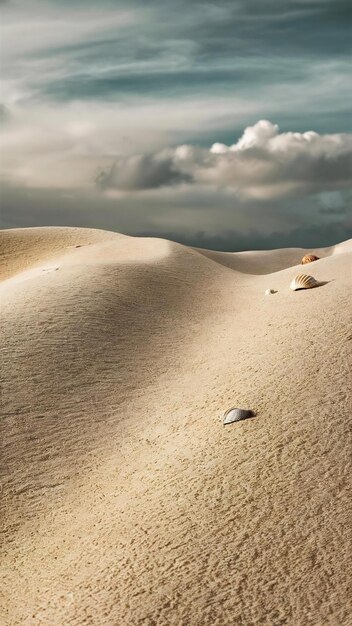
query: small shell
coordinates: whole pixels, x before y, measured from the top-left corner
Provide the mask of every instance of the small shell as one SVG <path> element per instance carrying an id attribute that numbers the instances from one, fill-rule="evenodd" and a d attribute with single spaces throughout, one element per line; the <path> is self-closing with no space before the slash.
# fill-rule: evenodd
<path id="1" fill-rule="evenodd" d="M 266 289 L 265 292 L 266 297 L 268 295 L 274 294 L 276 293 L 275 290 L 271 289 Z"/>
<path id="2" fill-rule="evenodd" d="M 255 416 L 255 413 L 251 410 L 244 409 L 238 408 L 229 408 L 223 415 L 222 420 L 224 425 L 243 420 L 250 418 Z"/>
<path id="3" fill-rule="evenodd" d="M 319 285 L 319 282 L 313 277 L 309 275 L 299 274 L 292 280 L 292 281 L 290 285 L 290 289 L 296 291 L 296 290 L 313 288 Z"/>
<path id="4" fill-rule="evenodd" d="M 313 254 L 305 254 L 302 259 L 301 264 L 305 264 L 313 262 L 320 259 L 319 258 L 319 257 Z"/>

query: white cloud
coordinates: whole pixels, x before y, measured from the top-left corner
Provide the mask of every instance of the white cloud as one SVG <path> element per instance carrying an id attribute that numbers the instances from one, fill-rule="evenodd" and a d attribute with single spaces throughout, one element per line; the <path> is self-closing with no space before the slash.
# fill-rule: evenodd
<path id="1" fill-rule="evenodd" d="M 301 133 L 292 132 L 280 133 L 278 126 L 266 120 L 261 120 L 253 126 L 247 127 L 238 141 L 230 146 L 216 143 L 208 150 L 186 145 L 174 149 L 164 150 L 152 155 L 131 157 L 119 159 L 103 177 L 106 187 L 134 190 L 165 186 L 188 181 L 203 185 L 232 188 L 241 198 L 265 199 L 313 193 L 328 190 L 351 188 L 352 172 L 352 134 L 321 135 L 312 131 Z"/>
<path id="2" fill-rule="evenodd" d="M 102 10 L 93 6 L 87 8 L 71 6 L 63 7 L 36 0 L 26 0 L 26 2 L 11 2 L 2 9 L 1 32 L 3 63 L 8 60 L 54 48 L 55 46 L 76 45 L 88 39 L 93 41 L 108 29 L 115 29 L 116 34 L 137 21 L 137 15 L 133 11 L 110 9 Z"/>
<path id="3" fill-rule="evenodd" d="M 232 116 L 237 122 L 247 107 L 241 100 L 222 101 L 209 99 L 205 108 L 202 99 L 189 101 L 185 99 L 176 104 L 164 99 L 156 100 L 139 99 L 134 101 L 92 102 L 67 102 L 64 106 L 53 103 L 6 104 L 2 109 L 0 171 L 0 176 L 14 184 L 38 187 L 84 188 L 91 186 L 101 168 L 109 169 L 114 160 L 138 154 L 157 153 L 167 145 L 178 143 L 190 135 L 201 135 L 205 128 L 210 132 L 215 132 L 221 118 L 226 114 L 226 125 L 231 111 L 236 110 Z"/>
<path id="4" fill-rule="evenodd" d="M 287 197 L 350 188 L 352 168 L 352 134 L 321 135 L 312 131 L 302 133 L 280 132 L 278 126 L 264 119 L 246 128 L 240 138 L 232 146 L 216 142 L 208 149 L 186 144 L 165 148 L 192 133 L 213 132 L 219 118 L 222 105 L 215 99 L 201 115 L 193 101 L 181 107 L 170 109 L 165 102 L 141 102 L 128 105 L 112 103 L 70 103 L 62 107 L 45 105 L 30 107 L 26 110 L 21 107 L 7 107 L 2 126 L 0 176 L 14 184 L 46 188 L 53 187 L 82 189 L 92 187 L 98 175 L 101 188 L 121 190 L 125 193 L 180 184 L 227 189 L 237 197 L 263 200 L 273 198 Z"/>

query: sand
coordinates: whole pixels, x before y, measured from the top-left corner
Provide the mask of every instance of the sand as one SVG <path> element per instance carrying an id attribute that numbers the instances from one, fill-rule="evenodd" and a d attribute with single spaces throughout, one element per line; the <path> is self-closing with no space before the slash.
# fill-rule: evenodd
<path id="1" fill-rule="evenodd" d="M 351 472 L 351 342 L 352 241 L 319 251 L 297 249 L 227 254 L 193 249 L 163 240 L 128 237 L 109 232 L 67 228 L 13 229 L 1 232 L 2 396 L 1 442 L 2 504 L 2 625 L 191 626 L 346 626 L 352 623 L 349 550 L 350 543 L 348 486 Z M 254 409 L 257 417 L 227 426 L 219 421 L 219 412 L 233 406 Z M 288 288 L 293 276 L 303 271 L 326 283 L 313 290 L 293 292 Z M 304 268 L 298 263 L 306 251 L 324 258 Z M 265 297 L 268 287 L 278 292 Z"/>

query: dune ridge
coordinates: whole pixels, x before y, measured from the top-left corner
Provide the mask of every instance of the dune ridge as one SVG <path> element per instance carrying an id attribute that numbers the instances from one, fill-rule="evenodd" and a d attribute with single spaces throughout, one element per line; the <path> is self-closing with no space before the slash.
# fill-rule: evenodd
<path id="1" fill-rule="evenodd" d="M 40 228 L 2 231 L 1 307 L 3 336 L 2 363 L 2 484 L 4 624 L 28 624 L 234 625 L 347 626 L 351 619 L 348 549 L 348 479 L 350 472 L 351 267 L 352 241 L 312 252 L 323 258 L 304 268 L 298 264 L 306 249 L 237 253 L 223 253 L 189 248 L 166 240 L 130 237 L 104 231 L 70 228 Z M 258 417 L 226 428 L 218 421 L 219 412 L 234 405 L 255 409 Z M 301 270 L 327 283 L 313 291 L 290 292 L 289 282 Z M 263 296 L 268 287 L 278 291 L 272 296 Z"/>

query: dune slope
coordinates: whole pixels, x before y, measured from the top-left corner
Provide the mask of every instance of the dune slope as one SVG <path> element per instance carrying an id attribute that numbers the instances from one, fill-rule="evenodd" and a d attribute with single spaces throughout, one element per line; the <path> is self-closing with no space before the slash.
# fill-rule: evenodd
<path id="1" fill-rule="evenodd" d="M 0 622 L 7 625 L 24 624 L 206 626 L 239 625 L 346 626 L 352 622 L 349 582 L 348 479 L 350 475 L 351 354 L 352 334 L 350 315 L 352 246 L 348 242 L 316 252 L 322 259 L 306 267 L 298 266 L 303 249 L 229 254 L 193 249 L 163 240 L 135 238 L 107 232 L 82 229 L 44 228 L 3 231 L 1 235 L 3 256 L 0 288 L 2 323 L 2 412 L 1 427 L 3 615 Z M 224 427 L 217 416 L 231 405 L 255 409 L 256 418 Z M 292 277 L 303 271 L 326 283 L 314 290 L 295 292 L 288 290 Z M 266 288 L 278 290 L 273 296 L 263 296 Z"/>

